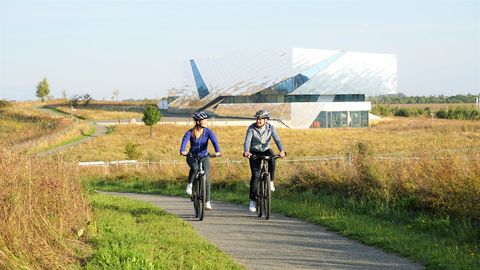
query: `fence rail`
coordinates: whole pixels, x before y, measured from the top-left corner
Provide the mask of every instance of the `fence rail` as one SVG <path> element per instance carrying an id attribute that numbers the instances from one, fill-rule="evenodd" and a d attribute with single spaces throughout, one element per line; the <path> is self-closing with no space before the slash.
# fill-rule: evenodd
<path id="1" fill-rule="evenodd" d="M 143 165 L 185 165 L 186 163 L 181 160 L 170 160 L 148 161 L 126 160 L 117 160 L 113 161 L 101 161 L 79 162 L 78 166 L 123 166 L 136 165 L 134 166 Z M 296 162 L 302 163 L 322 161 L 342 161 L 352 163 L 353 161 L 352 156 L 326 156 L 324 157 L 314 157 L 294 159 L 282 159 L 281 162 L 295 163 Z M 435 160 L 439 160 L 452 159 L 449 157 L 434 157 L 428 158 L 397 156 L 373 156 L 369 158 L 377 160 L 391 160 L 395 161 L 410 160 L 415 160 L 417 161 L 422 159 Z M 211 161 L 211 163 L 218 164 L 241 163 L 246 163 L 249 161 L 246 159 L 233 160 L 226 158 L 222 160 Z M 468 160 L 480 160 L 480 154 L 475 156 L 465 156 L 461 158 Z"/>

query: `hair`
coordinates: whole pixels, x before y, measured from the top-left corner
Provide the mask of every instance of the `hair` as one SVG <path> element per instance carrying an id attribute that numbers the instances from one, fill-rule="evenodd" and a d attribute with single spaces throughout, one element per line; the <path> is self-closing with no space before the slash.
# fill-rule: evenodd
<path id="1" fill-rule="evenodd" d="M 199 125 L 195 125 L 191 130 L 192 130 L 192 135 L 194 138 L 198 138 L 203 134 L 204 128 Z"/>

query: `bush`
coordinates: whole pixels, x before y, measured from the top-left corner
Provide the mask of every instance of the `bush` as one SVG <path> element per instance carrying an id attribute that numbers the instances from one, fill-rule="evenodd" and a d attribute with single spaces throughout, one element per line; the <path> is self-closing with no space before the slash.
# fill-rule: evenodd
<path id="1" fill-rule="evenodd" d="M 11 107 L 12 106 L 11 102 L 7 101 L 8 100 L 1 99 L 0 102 L 0 109 L 5 108 Z"/>
<path id="2" fill-rule="evenodd" d="M 480 120 L 480 112 L 479 110 L 466 107 L 457 107 L 457 108 L 446 111 L 442 109 L 436 112 L 436 116 L 437 118 L 448 119 L 469 120 Z"/>
<path id="3" fill-rule="evenodd" d="M 411 115 L 411 111 L 409 109 L 405 108 L 400 108 L 395 110 L 394 115 L 398 117 L 409 117 Z"/>
<path id="4" fill-rule="evenodd" d="M 393 111 L 392 113 L 393 109 L 387 104 L 385 105 L 374 105 L 372 108 L 371 113 L 377 115 L 384 116 L 388 116 L 392 115 Z"/>
<path id="5" fill-rule="evenodd" d="M 447 119 L 447 112 L 443 109 L 441 109 L 435 113 L 435 116 L 438 118 L 443 119 Z"/>
<path id="6" fill-rule="evenodd" d="M 124 152 L 127 156 L 128 159 L 133 160 L 138 160 L 140 157 L 141 159 L 142 153 L 139 151 L 138 146 L 140 145 L 132 143 L 128 143 L 125 147 L 125 151 Z"/>

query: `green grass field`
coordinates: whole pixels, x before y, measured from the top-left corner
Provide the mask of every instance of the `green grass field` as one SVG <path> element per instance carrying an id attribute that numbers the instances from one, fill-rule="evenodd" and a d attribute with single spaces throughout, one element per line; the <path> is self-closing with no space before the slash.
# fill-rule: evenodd
<path id="1" fill-rule="evenodd" d="M 478 242 L 480 235 L 477 225 L 467 220 L 453 220 L 444 216 L 439 216 L 423 211 L 407 211 L 400 206 L 389 206 L 366 200 L 357 200 L 331 193 L 291 192 L 280 187 L 274 194 L 272 210 L 294 217 L 302 218 L 306 221 L 323 225 L 348 237 L 370 245 L 378 246 L 388 251 L 401 254 L 423 264 L 429 269 L 480 269 L 480 249 Z M 88 181 L 92 187 L 109 191 L 115 191 L 175 195 L 183 196 L 184 184 L 179 182 L 142 182 L 137 179 L 114 181 L 109 181 L 90 179 Z M 212 196 L 213 200 L 219 200 L 242 204 L 247 207 L 248 186 L 241 182 L 237 182 L 229 185 L 217 185 L 213 187 Z"/>
<path id="2" fill-rule="evenodd" d="M 94 220 L 88 229 L 89 241 L 95 249 L 93 256 L 86 261 L 85 269 L 215 269 L 243 269 L 240 265 L 234 263 L 232 259 L 223 254 L 220 250 L 197 235 L 191 225 L 175 216 L 167 213 L 163 210 L 150 204 L 114 196 L 98 194 L 91 194 L 91 198 L 94 214 Z"/>

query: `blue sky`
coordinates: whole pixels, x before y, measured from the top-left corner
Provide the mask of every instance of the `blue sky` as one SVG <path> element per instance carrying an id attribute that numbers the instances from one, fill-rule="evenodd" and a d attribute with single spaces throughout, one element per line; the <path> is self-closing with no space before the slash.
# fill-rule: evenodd
<path id="1" fill-rule="evenodd" d="M 53 96 L 60 97 L 63 90 L 69 95 L 88 93 L 97 99 L 110 99 L 114 90 L 120 91 L 120 99 L 161 97 L 166 95 L 166 90 L 179 84 L 183 77 L 184 62 L 193 56 L 206 55 L 251 48 L 272 48 L 297 47 L 397 54 L 398 58 L 399 91 L 411 95 L 424 95 L 480 93 L 480 1 L 368 1 L 102 1 L 67 1 L 22 1 L 0 0 L 0 98 L 23 100 L 35 99 L 35 85 L 44 77 L 48 78 Z"/>

